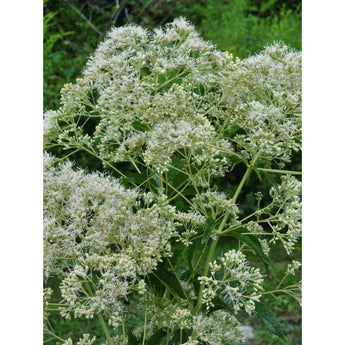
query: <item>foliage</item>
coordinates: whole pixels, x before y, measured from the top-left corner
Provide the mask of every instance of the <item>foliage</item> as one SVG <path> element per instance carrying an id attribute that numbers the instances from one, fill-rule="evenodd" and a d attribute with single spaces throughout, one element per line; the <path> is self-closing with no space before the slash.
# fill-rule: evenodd
<path id="1" fill-rule="evenodd" d="M 264 302 L 266 297 L 287 294 L 300 302 L 300 280 L 295 282 L 288 279 L 301 266 L 295 252 L 301 233 L 301 182 L 297 179 L 301 172 L 287 170 L 294 154 L 299 154 L 301 146 L 301 54 L 280 43 L 266 47 L 260 54 L 241 60 L 203 40 L 191 25 L 180 17 L 164 27 L 151 32 L 134 25 L 112 29 L 88 61 L 82 77 L 62 89 L 59 109 L 46 112 L 44 118 L 44 186 L 44 217 L 45 331 L 48 338 L 58 340 L 60 344 L 233 344 L 242 341 L 241 323 L 247 318 L 261 317 L 272 332 L 284 338 L 279 322 Z M 57 334 L 54 328 L 57 315 L 66 319 L 76 319 L 95 327 L 96 323 L 88 321 L 98 318 L 98 324 L 103 333 Z M 270 272 L 276 268 L 271 251 L 278 246 L 285 251 L 287 259 L 275 288 L 266 285 Z M 254 191 L 256 204 L 246 201 Z M 255 187 L 247 184 L 254 180 L 260 182 Z"/>
<path id="2" fill-rule="evenodd" d="M 262 46 L 272 44 L 276 41 L 281 41 L 297 49 L 301 50 L 301 15 L 299 6 L 296 7 L 291 4 L 289 8 L 286 2 L 276 1 L 277 0 L 270 1 L 234 0 L 232 1 L 189 1 L 189 6 L 184 9 L 182 13 L 195 22 L 198 28 L 203 34 L 205 38 L 217 44 L 218 48 L 222 50 L 230 50 L 235 56 L 244 57 L 259 52 Z"/>

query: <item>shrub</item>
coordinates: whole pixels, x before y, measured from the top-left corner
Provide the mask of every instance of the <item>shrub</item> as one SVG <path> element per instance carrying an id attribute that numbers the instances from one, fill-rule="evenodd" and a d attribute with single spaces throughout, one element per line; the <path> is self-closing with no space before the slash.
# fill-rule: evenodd
<path id="1" fill-rule="evenodd" d="M 281 244 L 288 256 L 292 254 L 301 234 L 301 183 L 298 179 L 299 171 L 283 170 L 301 146 L 301 54 L 281 44 L 266 47 L 261 54 L 241 60 L 226 52 L 220 52 L 211 43 L 203 41 L 191 24 L 180 18 L 165 26 L 151 32 L 134 25 L 112 29 L 88 62 L 81 78 L 74 84 L 66 84 L 61 93 L 60 109 L 46 112 L 44 117 L 45 165 L 44 255 L 45 291 L 45 332 L 65 344 L 141 344 L 228 344 L 242 341 L 241 320 L 259 315 L 277 335 L 284 337 L 280 324 L 271 311 L 260 301 L 262 295 L 288 294 L 300 301 L 300 283 L 289 285 L 286 278 L 299 268 L 300 263 L 291 259 L 276 289 L 269 291 L 264 289 L 267 273 L 274 268 L 270 255 L 270 249 Z M 96 340 L 87 333 L 70 335 L 63 338 L 54 331 L 49 314 L 57 311 L 66 319 L 97 319 L 105 337 Z M 266 192 L 257 187 L 256 206 L 250 210 L 244 209 L 239 201 L 247 183 L 256 173 L 269 188 Z M 232 195 L 223 187 L 236 166 L 244 167 L 243 175 L 231 185 Z M 272 175 L 280 176 L 279 180 L 267 178 Z"/>
<path id="2" fill-rule="evenodd" d="M 271 45 L 276 41 L 282 41 L 286 44 L 300 50 L 301 48 L 301 16 L 300 5 L 275 0 L 271 1 L 235 0 L 229 1 L 187 1 L 185 7 L 177 10 L 196 23 L 197 27 L 203 34 L 206 39 L 210 40 L 217 45 L 219 49 L 231 51 L 235 56 L 243 58 L 253 54 L 258 54 L 264 45 Z"/>

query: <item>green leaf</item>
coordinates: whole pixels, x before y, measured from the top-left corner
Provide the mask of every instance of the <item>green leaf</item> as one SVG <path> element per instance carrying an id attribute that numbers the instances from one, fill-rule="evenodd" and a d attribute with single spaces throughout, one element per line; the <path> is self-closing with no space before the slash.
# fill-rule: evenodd
<path id="1" fill-rule="evenodd" d="M 270 259 L 263 251 L 260 242 L 254 237 L 250 237 L 249 235 L 245 235 L 240 232 L 235 230 L 236 231 L 233 231 L 229 232 L 229 236 L 234 237 L 245 243 L 247 245 L 252 249 L 254 250 L 254 251 L 265 264 L 269 266 L 273 266 L 273 265 Z"/>
<path id="2" fill-rule="evenodd" d="M 146 67 L 142 67 L 140 71 L 140 76 L 144 77 L 150 75 L 150 73 L 151 73 L 149 68 Z"/>
<path id="3" fill-rule="evenodd" d="M 158 296 L 163 297 L 165 292 L 166 288 L 158 278 L 153 274 L 148 274 L 145 279 L 148 284 L 155 292 Z"/>
<path id="4" fill-rule="evenodd" d="M 213 231 L 216 225 L 216 223 L 213 217 L 211 216 L 209 217 L 208 217 L 204 225 L 203 230 L 203 236 L 201 242 L 203 244 L 207 243 L 210 238 Z"/>
<path id="5" fill-rule="evenodd" d="M 165 264 L 165 261 L 157 266 L 157 268 L 153 273 L 156 277 L 165 287 L 169 289 L 180 297 L 184 299 L 186 298 L 184 291 L 179 280 L 176 276 L 176 275 L 169 271 Z"/>
<path id="6" fill-rule="evenodd" d="M 161 343 L 166 334 L 166 331 L 162 329 L 160 329 L 154 333 L 149 340 L 144 343 L 147 345 L 156 345 Z"/>
<path id="7" fill-rule="evenodd" d="M 262 318 L 266 326 L 272 334 L 274 334 L 278 336 L 284 340 L 286 340 L 283 330 L 279 322 L 279 321 L 273 312 L 260 302 L 255 302 L 255 313 Z"/>
<path id="8" fill-rule="evenodd" d="M 128 333 L 128 345 L 140 345 L 139 341 L 137 339 L 133 334 L 131 328 Z"/>
<path id="9" fill-rule="evenodd" d="M 126 173 L 128 177 L 128 179 L 136 183 L 136 184 L 140 184 L 147 180 L 147 175 L 142 173 L 142 174 L 127 171 Z"/>
<path id="10" fill-rule="evenodd" d="M 137 130 L 137 131 L 144 132 L 149 130 L 150 129 L 148 125 L 146 124 L 144 124 L 138 121 L 134 121 L 133 124 L 133 128 Z"/>
<path id="11" fill-rule="evenodd" d="M 236 124 L 231 127 L 231 128 L 226 131 L 225 130 L 224 136 L 227 138 L 232 138 L 238 133 L 241 128 L 237 125 Z"/>

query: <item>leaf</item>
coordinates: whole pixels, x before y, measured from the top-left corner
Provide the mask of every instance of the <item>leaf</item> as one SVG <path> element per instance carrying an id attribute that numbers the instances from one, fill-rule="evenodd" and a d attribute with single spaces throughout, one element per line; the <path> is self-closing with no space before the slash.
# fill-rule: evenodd
<path id="1" fill-rule="evenodd" d="M 153 273 L 160 282 L 167 288 L 171 290 L 177 294 L 180 297 L 184 299 L 186 298 L 184 291 L 181 285 L 179 280 L 176 276 L 176 275 L 169 271 L 168 270 L 168 269 L 163 262 L 157 266 L 157 268 Z"/>
<path id="2" fill-rule="evenodd" d="M 203 227 L 203 236 L 201 242 L 203 244 L 207 243 L 211 236 L 212 232 L 214 229 L 216 225 L 216 223 L 213 217 L 211 216 L 209 217 L 208 217 Z"/>
<path id="3" fill-rule="evenodd" d="M 149 130 L 149 126 L 146 124 L 144 124 L 138 121 L 134 121 L 133 124 L 133 128 L 137 130 L 137 131 L 144 132 Z"/>
<path id="4" fill-rule="evenodd" d="M 127 171 L 126 173 L 128 177 L 128 179 L 136 183 L 136 184 L 140 184 L 147 180 L 147 175 L 142 173 L 142 174 Z"/>
<path id="5" fill-rule="evenodd" d="M 163 338 L 166 334 L 166 331 L 162 330 L 164 329 L 160 329 L 154 333 L 150 338 L 149 340 L 144 343 L 147 345 L 156 345 L 161 343 L 163 339 Z"/>
<path id="6" fill-rule="evenodd" d="M 142 68 L 141 68 L 140 72 L 140 76 L 144 77 L 150 75 L 150 71 L 149 68 L 145 67 L 144 67 Z"/>
<path id="7" fill-rule="evenodd" d="M 265 264 L 272 267 L 273 265 L 270 259 L 263 251 L 260 243 L 256 238 L 245 235 L 240 232 L 240 231 L 230 231 L 229 236 L 230 236 L 234 237 L 240 240 L 246 244 L 252 249 L 254 250 L 254 251 Z"/>
<path id="8" fill-rule="evenodd" d="M 166 288 L 162 283 L 155 275 L 151 274 L 148 274 L 145 279 L 148 284 L 155 292 L 158 296 L 163 297 Z"/>
<path id="9" fill-rule="evenodd" d="M 232 126 L 231 127 L 231 128 L 226 131 L 225 130 L 224 136 L 227 138 L 233 138 L 238 132 L 241 128 L 236 124 Z"/>
<path id="10" fill-rule="evenodd" d="M 140 345 L 139 341 L 137 339 L 133 334 L 131 328 L 128 333 L 128 345 Z"/>
<path id="11" fill-rule="evenodd" d="M 243 163 L 247 164 L 247 162 L 243 159 L 237 158 L 239 157 L 231 156 L 230 159 L 231 159 L 231 163 L 230 172 L 232 172 L 239 163 Z"/>
<path id="12" fill-rule="evenodd" d="M 283 339 L 284 340 L 286 340 L 283 330 L 279 322 L 279 321 L 273 312 L 260 302 L 255 302 L 255 310 L 256 314 L 262 318 L 265 324 L 271 333 L 276 335 Z"/>

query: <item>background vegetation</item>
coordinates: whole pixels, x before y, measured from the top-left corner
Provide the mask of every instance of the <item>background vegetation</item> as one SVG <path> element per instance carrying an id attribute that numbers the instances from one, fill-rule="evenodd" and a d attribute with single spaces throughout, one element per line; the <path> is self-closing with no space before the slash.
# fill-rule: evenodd
<path id="1" fill-rule="evenodd" d="M 44 0 L 44 109 L 57 109 L 59 105 L 59 91 L 66 82 L 73 82 L 80 74 L 89 56 L 95 49 L 110 27 L 134 23 L 150 29 L 164 24 L 181 15 L 193 23 L 204 38 L 213 42 L 222 50 L 227 50 L 242 58 L 260 51 L 263 46 L 279 40 L 301 51 L 301 0 L 295 0 L 188 0 Z M 272 334 L 257 317 L 252 325 L 255 329 L 255 337 L 249 344 L 255 345 L 260 344 L 289 344 L 294 345 L 301 344 L 301 312 L 297 302 L 288 296 L 284 296 L 280 299 L 263 301 L 280 319 L 288 340 L 285 342 Z M 87 323 L 78 321 L 69 321 L 57 317 L 53 320 L 61 338 L 68 338 L 65 329 L 76 328 L 76 333 L 87 329 L 93 334 L 98 335 L 91 320 Z M 277 250 L 274 255 L 283 266 L 285 259 L 283 250 Z M 293 163 L 289 168 L 293 170 L 300 170 L 301 160 L 296 156 Z M 246 205 L 251 209 L 256 202 L 254 195 L 252 199 L 238 200 Z M 276 277 L 273 271 L 271 279 L 272 287 L 276 286 Z M 233 176 L 240 175 L 244 172 L 235 170 Z M 300 243 L 296 255 L 297 260 L 300 255 Z M 277 277 L 282 274 L 277 266 Z M 255 185 L 254 177 L 250 182 Z M 296 282 L 301 278 L 296 276 Z M 226 190 L 226 185 L 222 189 Z"/>
<path id="2" fill-rule="evenodd" d="M 263 46 L 279 40 L 301 51 L 301 0 L 192 0 L 44 0 L 44 109 L 57 109 L 59 102 L 59 91 L 66 82 L 71 82 L 80 75 L 82 69 L 88 57 L 95 49 L 106 33 L 111 27 L 134 23 L 151 29 L 164 24 L 181 15 L 192 22 L 205 39 L 212 41 L 222 50 L 227 50 L 242 58 L 260 51 Z"/>

